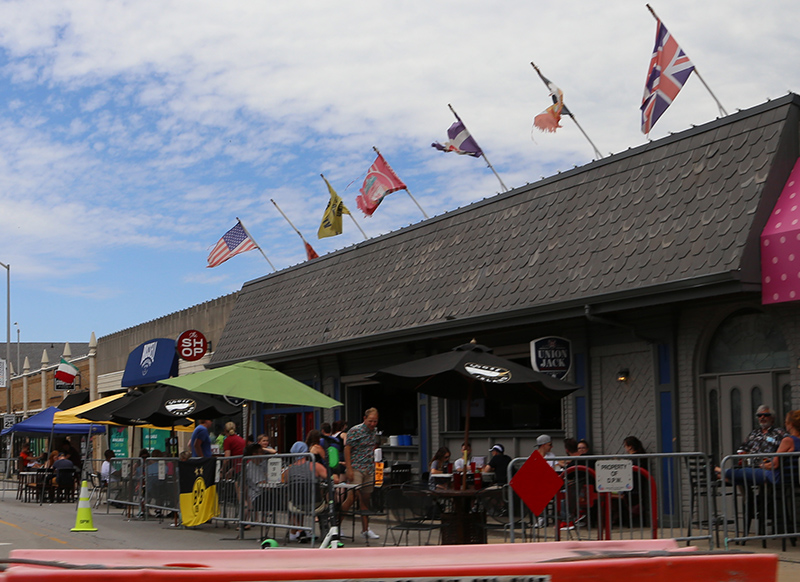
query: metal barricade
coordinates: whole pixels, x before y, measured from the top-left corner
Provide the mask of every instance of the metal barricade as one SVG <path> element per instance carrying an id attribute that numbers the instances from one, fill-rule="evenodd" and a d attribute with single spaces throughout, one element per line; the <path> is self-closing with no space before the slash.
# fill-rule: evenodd
<path id="1" fill-rule="evenodd" d="M 313 546 L 317 535 L 314 520 L 328 509 L 325 489 L 312 472 L 313 454 L 279 454 L 277 455 L 261 455 L 241 458 L 242 465 L 238 475 L 241 494 L 240 513 L 242 517 L 239 521 L 242 527 L 247 525 L 273 529 L 277 532 L 299 531 L 307 533 Z"/>
<path id="2" fill-rule="evenodd" d="M 716 491 L 711 486 L 714 480 L 707 455 L 699 452 L 633 455 L 601 455 L 551 458 L 564 484 L 540 515 L 533 515 L 514 491 L 510 492 L 508 528 L 511 542 L 517 541 L 519 531 L 523 541 L 639 539 L 671 538 L 687 542 L 705 541 L 714 549 L 717 528 L 720 524 L 714 498 Z M 509 480 L 515 475 L 527 458 L 513 459 L 508 469 Z M 608 467 L 622 465 L 619 476 L 609 480 Z"/>
<path id="3" fill-rule="evenodd" d="M 20 488 L 20 481 L 17 468 L 18 458 L 14 457 L 15 458 L 0 458 L 0 489 L 4 500 L 6 491 L 18 492 Z"/>
<path id="4" fill-rule="evenodd" d="M 800 534 L 800 452 L 787 453 L 730 455 L 723 458 L 720 467 L 723 495 L 730 499 L 723 507 L 725 547 L 730 543 L 743 544 L 751 540 L 761 540 L 764 548 L 768 539 L 781 540 L 784 551 L 787 539 L 794 546 Z"/>
<path id="5" fill-rule="evenodd" d="M 110 512 L 111 507 L 125 507 L 128 514 L 132 516 L 134 509 L 138 510 L 136 516 L 143 516 L 143 498 L 145 482 L 144 467 L 144 459 L 137 457 L 129 458 L 115 457 L 110 460 L 112 475 L 107 485 L 106 498 L 106 512 Z"/>
<path id="6" fill-rule="evenodd" d="M 178 479 L 179 471 L 178 466 L 179 458 L 151 457 L 144 460 L 143 516 L 146 520 L 152 510 L 157 518 L 161 518 L 172 512 L 180 511 L 179 499 L 179 483 Z"/>

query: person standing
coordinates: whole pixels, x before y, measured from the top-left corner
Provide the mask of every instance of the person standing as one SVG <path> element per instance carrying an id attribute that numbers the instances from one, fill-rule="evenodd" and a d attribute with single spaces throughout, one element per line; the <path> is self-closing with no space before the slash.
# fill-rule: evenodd
<path id="1" fill-rule="evenodd" d="M 236 426 L 234 422 L 230 421 L 225 424 L 224 431 L 225 437 L 223 444 L 224 457 L 238 457 L 243 456 L 246 444 L 245 439 L 236 433 Z M 233 459 L 235 460 L 225 462 L 230 464 L 226 466 L 226 476 L 235 480 L 235 484 L 238 498 L 238 477 L 241 467 L 242 459 Z"/>
<path id="2" fill-rule="evenodd" d="M 375 479 L 374 470 L 374 453 L 376 444 L 378 417 L 378 412 L 376 408 L 370 408 L 365 411 L 363 422 L 351 428 L 348 432 L 344 449 L 345 457 L 346 476 L 348 483 L 358 485 L 359 508 L 363 511 L 369 510 L 369 501 L 373 488 Z M 362 536 L 367 539 L 379 539 L 379 535 L 373 532 L 369 527 L 369 519 L 367 515 L 362 515 Z M 354 502 L 354 496 L 350 495 L 342 505 L 343 511 L 348 511 Z"/>
<path id="3" fill-rule="evenodd" d="M 198 420 L 198 423 L 192 434 L 190 442 L 190 451 L 193 457 L 199 457 L 208 458 L 212 457 L 210 435 L 210 431 L 213 421 L 209 419 Z"/>
<path id="4" fill-rule="evenodd" d="M 245 440 L 236 433 L 236 426 L 234 422 L 227 422 L 225 425 L 225 437 L 223 444 L 224 456 L 228 457 L 231 456 L 235 457 L 243 455 L 246 444 Z"/>

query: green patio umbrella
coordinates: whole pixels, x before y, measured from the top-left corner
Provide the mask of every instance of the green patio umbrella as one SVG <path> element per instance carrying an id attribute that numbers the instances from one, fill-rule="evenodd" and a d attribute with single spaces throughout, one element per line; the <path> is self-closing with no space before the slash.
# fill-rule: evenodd
<path id="1" fill-rule="evenodd" d="M 323 408 L 332 408 L 343 404 L 288 376 L 261 362 L 253 361 L 246 361 L 235 364 L 159 381 L 160 384 L 176 386 L 197 392 L 228 396 L 257 402 Z"/>

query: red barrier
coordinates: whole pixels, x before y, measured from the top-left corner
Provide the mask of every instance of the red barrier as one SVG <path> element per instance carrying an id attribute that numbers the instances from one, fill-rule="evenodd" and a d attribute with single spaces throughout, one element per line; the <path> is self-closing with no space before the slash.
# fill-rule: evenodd
<path id="1" fill-rule="evenodd" d="M 149 582 L 174 581 L 209 582 L 329 580 L 360 580 L 398 582 L 413 582 L 417 579 L 432 578 L 469 582 L 490 578 L 503 582 L 503 578 L 516 578 L 521 582 L 557 582 L 571 580 L 591 580 L 595 582 L 613 582 L 640 578 L 645 571 L 649 582 L 730 582 L 761 582 L 776 579 L 778 560 L 775 554 L 703 553 L 680 547 L 672 540 L 631 540 L 627 541 L 563 542 L 523 544 L 492 544 L 479 553 L 473 547 L 447 546 L 368 548 L 347 548 L 336 550 L 281 549 L 225 551 L 61 550 L 15 550 L 11 552 L 11 564 L 0 578 L 0 582 L 80 580 L 84 582 L 145 580 Z M 13 564 L 14 560 L 35 560 L 94 565 L 86 568 L 69 569 L 43 565 Z"/>

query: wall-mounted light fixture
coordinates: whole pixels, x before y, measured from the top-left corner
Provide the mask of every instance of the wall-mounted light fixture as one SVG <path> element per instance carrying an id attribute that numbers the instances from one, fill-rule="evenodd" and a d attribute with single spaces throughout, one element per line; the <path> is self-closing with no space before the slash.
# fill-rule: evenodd
<path id="1" fill-rule="evenodd" d="M 626 383 L 628 382 L 630 377 L 630 373 L 628 368 L 622 368 L 618 371 L 617 378 L 618 382 L 622 383 Z"/>

